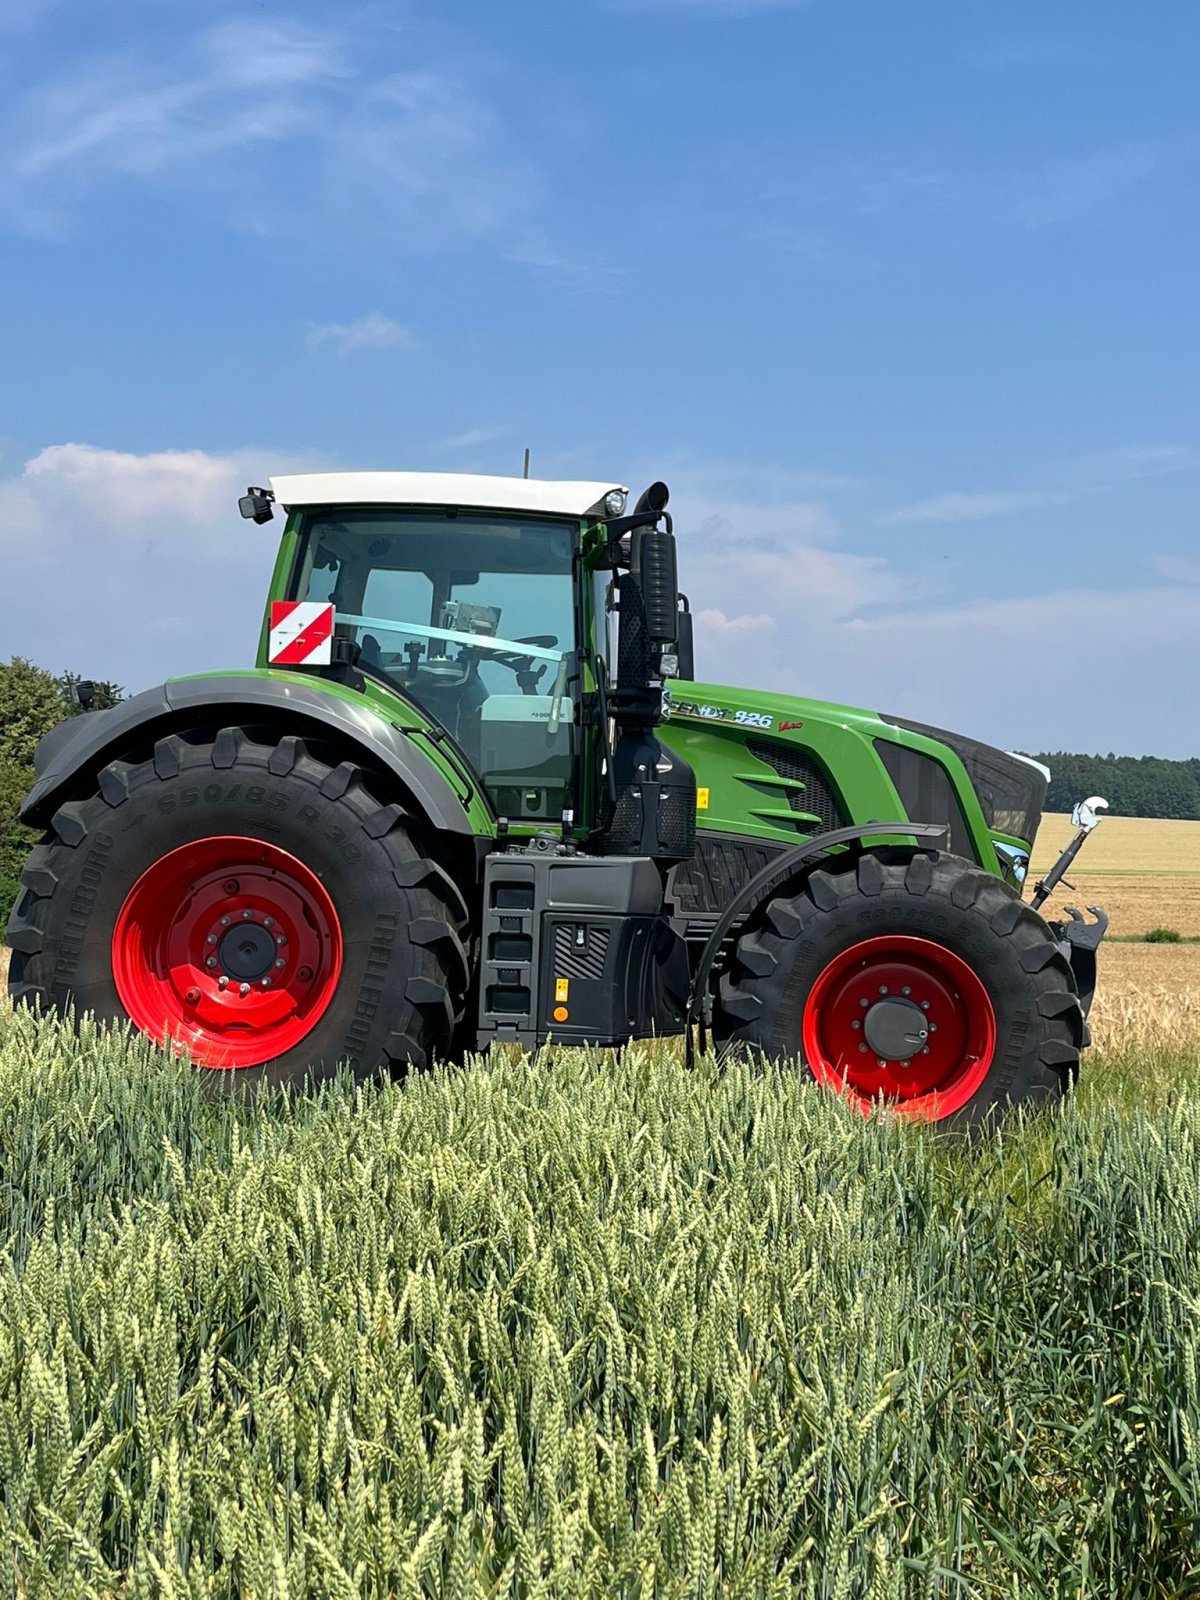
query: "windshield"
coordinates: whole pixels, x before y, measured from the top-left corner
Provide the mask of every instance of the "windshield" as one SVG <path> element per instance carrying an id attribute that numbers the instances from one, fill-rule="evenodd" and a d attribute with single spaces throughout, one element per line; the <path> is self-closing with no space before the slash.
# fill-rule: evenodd
<path id="1" fill-rule="evenodd" d="M 498 814 L 516 819 L 559 821 L 570 794 L 575 738 L 576 663 L 572 572 L 578 529 L 574 522 L 491 512 L 352 510 L 312 514 L 305 521 L 294 597 L 334 602 L 337 634 L 356 644 L 358 669 L 394 686 L 452 734 L 488 789 Z"/>

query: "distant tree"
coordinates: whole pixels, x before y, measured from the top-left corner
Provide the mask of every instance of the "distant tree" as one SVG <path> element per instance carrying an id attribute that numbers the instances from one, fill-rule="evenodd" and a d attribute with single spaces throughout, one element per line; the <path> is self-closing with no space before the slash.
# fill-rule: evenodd
<path id="1" fill-rule="evenodd" d="M 16 656 L 6 664 L 0 662 L 0 934 L 18 892 L 21 868 L 38 835 L 17 821 L 17 809 L 34 782 L 33 754 L 39 741 L 55 724 L 82 712 L 73 691 L 81 676 L 70 672 L 58 676 Z M 95 709 L 104 709 L 124 698 L 124 689 L 108 681 L 95 680 Z"/>
<path id="2" fill-rule="evenodd" d="M 124 688 L 108 680 L 85 679 L 79 674 L 69 671 L 60 675 L 57 681 L 66 716 L 80 715 L 83 710 L 76 695 L 76 688 L 80 683 L 88 682 L 92 683 L 93 700 L 91 709 L 98 710 L 108 709 L 125 699 L 126 695 Z"/>
<path id="3" fill-rule="evenodd" d="M 44 733 L 64 718 L 64 703 L 59 683 L 52 674 L 20 657 L 14 657 L 8 664 L 0 663 L 0 759 L 21 765 L 31 765 L 35 748 Z"/>
<path id="4" fill-rule="evenodd" d="M 1109 801 L 1113 814 L 1141 817 L 1200 820 L 1200 758 L 1173 760 L 1157 757 L 1088 756 L 1059 751 L 1037 756 L 1053 773 L 1046 800 L 1047 810 L 1066 812 L 1079 800 L 1098 793 Z"/>

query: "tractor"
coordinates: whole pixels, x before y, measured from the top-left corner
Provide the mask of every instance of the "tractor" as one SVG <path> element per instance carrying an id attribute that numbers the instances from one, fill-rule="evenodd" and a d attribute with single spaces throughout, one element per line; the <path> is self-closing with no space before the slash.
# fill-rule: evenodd
<path id="1" fill-rule="evenodd" d="M 425 1067 L 501 1044 L 614 1046 L 662 1035 L 792 1063 L 855 1105 L 968 1128 L 1060 1096 L 1077 1075 L 1104 916 L 1047 922 L 1021 892 L 1049 775 L 1032 760 L 896 716 L 695 681 L 692 615 L 680 587 L 667 487 L 656 482 L 632 506 L 621 484 L 399 472 L 286 475 L 241 497 L 241 513 L 258 525 L 285 516 L 254 669 L 182 677 L 56 727 L 42 741 L 21 818 L 40 830 L 8 928 L 14 1002 L 120 1020 L 183 1050 L 218 1083 L 288 1085 L 350 1069 L 358 1077 Z"/>

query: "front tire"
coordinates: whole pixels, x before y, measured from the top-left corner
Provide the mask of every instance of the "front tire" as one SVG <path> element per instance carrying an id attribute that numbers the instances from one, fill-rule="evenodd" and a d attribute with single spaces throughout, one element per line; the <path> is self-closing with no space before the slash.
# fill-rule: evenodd
<path id="1" fill-rule="evenodd" d="M 893 850 L 837 858 L 811 873 L 797 890 L 770 900 L 736 944 L 730 969 L 722 978 L 715 1032 L 718 1041 L 774 1058 L 802 1058 L 815 1079 L 867 1110 L 882 1099 L 901 1116 L 972 1128 L 992 1123 L 1008 1105 L 1042 1106 L 1057 1101 L 1077 1073 L 1085 1026 L 1070 966 L 1046 923 L 1004 882 L 954 855 Z"/>
<path id="2" fill-rule="evenodd" d="M 9 982 L 12 999 L 63 1012 L 71 1005 L 107 1020 L 129 1019 L 158 1042 L 169 1034 L 225 1082 L 293 1083 L 330 1076 L 343 1062 L 360 1078 L 403 1065 L 422 1067 L 448 1054 L 467 986 L 466 909 L 454 883 L 433 858 L 417 820 L 376 793 L 367 770 L 301 738 L 233 727 L 171 735 L 157 742 L 150 760 L 113 762 L 98 775 L 96 793 L 62 806 L 27 864 L 7 935 L 13 951 Z"/>

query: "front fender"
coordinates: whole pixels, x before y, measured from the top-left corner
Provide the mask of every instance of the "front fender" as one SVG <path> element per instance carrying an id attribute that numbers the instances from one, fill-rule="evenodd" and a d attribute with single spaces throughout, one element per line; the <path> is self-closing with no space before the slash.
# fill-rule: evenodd
<path id="1" fill-rule="evenodd" d="M 410 732 L 396 726 L 370 708 L 326 691 L 300 677 L 233 675 L 173 680 L 112 707 L 60 723 L 43 738 L 35 754 L 36 783 L 21 805 L 19 819 L 30 826 L 45 826 L 59 805 L 107 764 L 133 747 L 189 726 L 260 712 L 256 719 L 279 727 L 282 734 L 319 728 L 361 753 L 364 759 L 388 771 L 435 829 L 462 836 L 474 835 L 466 803 L 432 760 L 414 744 Z"/>

